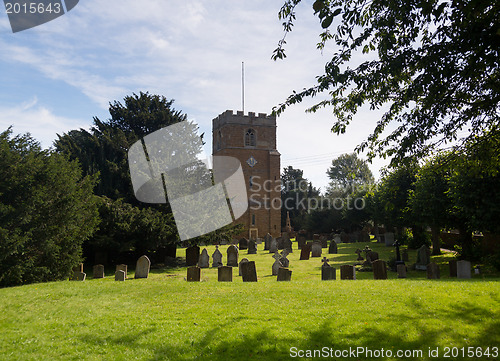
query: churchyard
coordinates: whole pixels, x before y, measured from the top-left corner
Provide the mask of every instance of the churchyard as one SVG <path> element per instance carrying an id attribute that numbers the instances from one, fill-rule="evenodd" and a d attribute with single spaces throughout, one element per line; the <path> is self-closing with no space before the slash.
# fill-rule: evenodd
<path id="1" fill-rule="evenodd" d="M 128 265 L 127 278 L 124 282 L 115 281 L 115 269 L 106 269 L 105 278 L 93 279 L 91 265 L 85 265 L 86 280 L 43 283 L 0 289 L 0 360 L 131 360 L 265 360 L 312 359 L 313 351 L 331 352 L 328 359 L 397 359 L 396 351 L 414 352 L 412 359 L 426 360 L 445 359 L 447 348 L 480 347 L 484 350 L 500 346 L 500 287 L 498 274 L 472 274 L 472 279 L 457 279 L 449 276 L 448 261 L 454 258 L 450 252 L 430 259 L 440 268 L 440 279 L 427 279 L 427 272 L 408 269 L 407 279 L 398 279 L 398 273 L 387 270 L 387 280 L 374 280 L 374 272 L 356 272 L 356 280 L 340 280 L 340 266 L 358 264 L 356 250 L 369 246 L 383 261 L 393 257 L 395 250 L 380 243 L 339 243 L 337 254 L 328 254 L 328 248 L 322 248 L 322 256 L 301 260 L 297 242 L 292 243 L 293 252 L 287 256 L 292 279 L 288 282 L 277 282 L 277 276 L 271 274 L 275 257 L 259 243 L 256 254 L 248 254 L 248 250 L 239 250 L 238 262 L 245 258 L 256 263 L 257 282 L 243 282 L 236 267 L 232 267 L 232 282 L 218 282 L 218 269 L 211 266 L 215 246 L 205 247 L 210 258 L 209 267 L 200 269 L 200 282 L 187 282 L 187 268 L 152 268 L 147 278 L 136 278 L 132 265 Z M 379 352 L 379 358 L 361 353 L 355 358 L 335 357 L 335 352 L 363 347 L 366 352 Z M 321 281 L 323 257 L 336 269 L 336 280 Z M 227 264 L 227 244 L 220 248 L 223 266 Z M 408 266 L 416 261 L 416 251 L 410 249 Z M 178 249 L 177 255 L 185 257 L 185 249 Z M 484 356 L 476 359 L 497 359 Z M 456 357 L 452 359 L 472 359 L 465 357 Z M 387 350 L 394 354 L 387 357 Z"/>

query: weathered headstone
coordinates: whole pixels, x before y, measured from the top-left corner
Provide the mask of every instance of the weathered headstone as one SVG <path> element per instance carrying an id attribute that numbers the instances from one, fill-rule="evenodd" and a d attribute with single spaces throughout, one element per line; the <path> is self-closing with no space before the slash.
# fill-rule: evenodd
<path id="1" fill-rule="evenodd" d="M 81 263 L 79 264 L 72 269 L 73 273 L 79 273 L 77 272 L 83 273 L 84 271 L 84 265 L 85 264 Z"/>
<path id="2" fill-rule="evenodd" d="M 321 242 L 321 247 L 324 248 L 328 248 L 328 237 L 324 235 L 320 235 L 319 240 L 320 244 Z"/>
<path id="3" fill-rule="evenodd" d="M 248 248 L 249 240 L 245 238 L 241 238 L 239 241 L 239 247 L 237 247 L 241 250 L 244 250 Z"/>
<path id="4" fill-rule="evenodd" d="M 135 274 L 134 278 L 136 279 L 143 278 L 148 278 L 149 275 L 151 262 L 147 256 L 143 255 L 138 260 L 136 264 Z"/>
<path id="5" fill-rule="evenodd" d="M 333 238 L 334 241 L 336 241 L 334 242 L 338 244 L 342 242 L 341 239 L 340 235 L 339 234 L 335 234 Z"/>
<path id="6" fill-rule="evenodd" d="M 117 265 L 115 271 L 124 271 L 125 275 L 125 280 L 127 277 L 127 272 L 128 266 L 125 264 L 119 264 L 121 265 Z"/>
<path id="7" fill-rule="evenodd" d="M 315 234 L 317 233 L 313 234 L 313 241 L 319 241 L 320 235 L 321 234 Z"/>
<path id="8" fill-rule="evenodd" d="M 267 233 L 264 239 L 264 250 L 268 250 L 270 249 L 270 245 L 273 238 L 269 233 Z"/>
<path id="9" fill-rule="evenodd" d="M 360 240 L 360 242 L 370 242 L 370 237 L 369 233 L 365 231 L 361 231 L 359 236 Z"/>
<path id="10" fill-rule="evenodd" d="M 286 268 L 279 268 L 277 275 L 277 281 L 290 281 L 291 279 L 291 277 L 292 271 Z"/>
<path id="11" fill-rule="evenodd" d="M 292 244 L 292 242 L 289 238 L 284 240 L 284 247 L 283 249 L 288 251 L 288 253 L 293 253 Z"/>
<path id="12" fill-rule="evenodd" d="M 363 261 L 364 259 L 361 255 L 362 251 L 359 249 L 358 249 L 354 252 L 358 255 L 357 260 L 358 261 Z"/>
<path id="13" fill-rule="evenodd" d="M 220 266 L 222 267 L 218 267 L 218 281 L 221 282 L 232 282 L 232 267 L 230 266 Z"/>
<path id="14" fill-rule="evenodd" d="M 278 273 L 279 268 L 283 266 L 282 265 L 280 261 L 281 257 L 277 250 L 273 256 L 273 257 L 275 260 L 275 261 L 272 266 L 272 275 L 277 275 Z"/>
<path id="15" fill-rule="evenodd" d="M 321 279 L 324 280 L 335 280 L 336 278 L 336 272 L 335 268 L 334 268 L 328 264 L 328 260 L 329 261 L 325 256 L 322 261 L 323 261 L 323 264 L 321 270 Z"/>
<path id="16" fill-rule="evenodd" d="M 222 262 L 222 254 L 218 248 L 218 245 L 216 245 L 216 249 L 212 255 L 212 267 L 220 267 L 223 265 Z"/>
<path id="17" fill-rule="evenodd" d="M 315 242 L 312 244 L 311 251 L 311 257 L 321 257 L 322 251 L 321 243 L 317 242 Z"/>
<path id="18" fill-rule="evenodd" d="M 204 248 L 201 253 L 201 254 L 199 258 L 198 266 L 201 268 L 208 268 L 209 266 L 209 257 L 208 252 L 206 248 Z"/>
<path id="19" fill-rule="evenodd" d="M 407 248 L 406 250 L 405 248 L 402 252 L 402 258 L 403 262 L 409 262 L 409 256 Z"/>
<path id="20" fill-rule="evenodd" d="M 186 264 L 188 267 L 191 266 L 195 266 L 198 264 L 200 253 L 200 248 L 201 247 L 197 246 L 186 247 Z"/>
<path id="21" fill-rule="evenodd" d="M 340 236 L 342 244 L 343 243 L 350 243 L 350 238 L 348 234 L 344 232 L 341 232 Z"/>
<path id="22" fill-rule="evenodd" d="M 309 243 L 304 244 L 301 250 L 300 260 L 309 260 L 311 251 L 311 248 L 312 244 L 308 242 Z"/>
<path id="23" fill-rule="evenodd" d="M 196 266 L 192 266 L 187 268 L 187 281 L 190 282 L 199 282 L 201 278 L 201 268 Z"/>
<path id="24" fill-rule="evenodd" d="M 299 234 L 297 237 L 298 249 L 302 249 L 302 248 L 306 243 L 306 236 L 302 234 Z"/>
<path id="25" fill-rule="evenodd" d="M 238 249 L 236 246 L 232 245 L 230 245 L 227 250 L 227 266 L 236 267 L 238 267 Z"/>
<path id="26" fill-rule="evenodd" d="M 375 279 L 379 280 L 380 279 L 387 279 L 387 269 L 386 262 L 380 259 L 373 262 L 372 263 L 374 278 Z"/>
<path id="27" fill-rule="evenodd" d="M 470 279 L 471 277 L 471 262 L 465 260 L 461 260 L 457 262 L 457 278 L 462 279 Z"/>
<path id="28" fill-rule="evenodd" d="M 427 265 L 427 278 L 430 279 L 439 279 L 440 277 L 440 273 L 439 266 L 435 263 L 432 262 Z"/>
<path id="29" fill-rule="evenodd" d="M 284 248 L 284 241 L 283 237 L 277 237 L 276 239 L 277 245 L 277 249 L 279 250 L 283 250 Z"/>
<path id="30" fill-rule="evenodd" d="M 273 238 L 270 243 L 269 252 L 270 253 L 274 253 L 278 251 L 278 244 L 277 239 Z"/>
<path id="31" fill-rule="evenodd" d="M 333 239 L 332 241 L 331 239 L 329 248 L 328 253 L 331 254 L 337 254 L 338 252 L 338 248 L 337 244 Z"/>
<path id="32" fill-rule="evenodd" d="M 82 272 L 74 272 L 74 280 L 79 281 L 85 281 L 86 277 L 86 273 Z"/>
<path id="33" fill-rule="evenodd" d="M 250 254 L 257 254 L 257 246 L 255 241 L 254 240 L 250 240 L 248 243 L 248 249 L 247 253 Z"/>
<path id="34" fill-rule="evenodd" d="M 241 274 L 243 282 L 257 282 L 257 275 L 256 271 L 255 262 L 253 261 L 249 261 L 242 264 L 240 262 L 241 268 Z"/>
<path id="35" fill-rule="evenodd" d="M 342 265 L 340 268 L 340 272 L 341 280 L 355 280 L 356 278 L 355 267 L 351 265 Z"/>
<path id="36" fill-rule="evenodd" d="M 384 235 L 385 242 L 385 246 L 388 247 L 392 247 L 395 241 L 394 233 L 390 232 L 386 232 Z"/>
<path id="37" fill-rule="evenodd" d="M 287 258 L 288 254 L 288 250 L 286 248 L 281 254 L 280 262 L 282 265 L 282 267 L 287 268 L 289 267 L 289 260 Z"/>
<path id="38" fill-rule="evenodd" d="M 239 263 L 239 276 L 243 275 L 242 274 L 242 264 L 250 261 L 246 258 L 243 258 Z"/>
<path id="39" fill-rule="evenodd" d="M 426 270 L 427 266 L 430 262 L 430 252 L 427 246 L 426 245 L 422 245 L 417 251 L 417 260 L 415 265 L 415 269 L 420 270 Z"/>
<path id="40" fill-rule="evenodd" d="M 450 277 L 457 277 L 457 260 L 453 260 L 449 261 L 449 273 Z"/>
<path id="41" fill-rule="evenodd" d="M 93 266 L 93 278 L 104 278 L 104 276 L 105 270 L 104 265 L 100 264 Z"/>
<path id="42" fill-rule="evenodd" d="M 371 263 L 379 259 L 379 254 L 377 252 L 373 251 L 370 251 L 366 253 L 366 258 L 369 263 Z"/>
<path id="43" fill-rule="evenodd" d="M 117 270 L 115 273 L 115 281 L 125 281 L 126 277 L 126 272 L 122 270 Z"/>
<path id="44" fill-rule="evenodd" d="M 397 266 L 397 270 L 398 278 L 406 278 L 407 276 L 407 272 L 406 265 L 402 264 L 398 264 Z"/>

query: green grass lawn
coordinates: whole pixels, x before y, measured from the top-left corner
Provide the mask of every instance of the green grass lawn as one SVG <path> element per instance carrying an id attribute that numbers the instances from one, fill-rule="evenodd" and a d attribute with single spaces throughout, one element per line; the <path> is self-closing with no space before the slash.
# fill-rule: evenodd
<path id="1" fill-rule="evenodd" d="M 373 280 L 373 273 L 358 273 L 356 281 L 341 281 L 337 270 L 337 281 L 320 281 L 321 265 L 320 257 L 300 262 L 295 242 L 294 253 L 289 255 L 292 282 L 276 282 L 276 277 L 271 275 L 272 256 L 259 245 L 258 255 L 247 255 L 244 249 L 239 255 L 255 261 L 259 278 L 257 283 L 243 283 L 235 267 L 232 283 L 218 283 L 216 269 L 202 269 L 202 283 L 185 282 L 186 269 L 152 270 L 149 279 L 134 280 L 131 271 L 127 282 L 115 282 L 112 276 L 98 280 L 88 279 L 84 282 L 67 281 L 0 289 L 0 360 L 261 360 L 322 359 L 318 357 L 293 357 L 301 350 L 326 350 L 336 352 L 363 347 L 373 352 L 392 351 L 393 357 L 366 357 L 362 354 L 352 357 L 331 357 L 330 360 L 401 359 L 465 359 L 469 360 L 496 359 L 493 355 L 472 358 L 444 357 L 445 347 L 491 347 L 500 347 L 500 278 L 476 276 L 471 280 L 449 279 L 446 264 L 451 255 L 440 256 L 433 260 L 442 263 L 441 280 L 426 280 L 424 272 L 410 271 L 407 279 L 397 279 L 395 273 L 389 272 L 389 280 Z M 335 266 L 355 262 L 354 249 L 366 246 L 362 244 L 339 244 L 339 255 L 327 255 Z M 372 242 L 371 246 L 385 261 L 392 255 L 393 249 Z M 397 350 L 422 351 L 422 357 L 396 358 Z M 429 358 L 429 349 L 438 350 L 440 358 Z M 221 246 L 225 263 L 227 246 Z M 210 255 L 215 247 L 207 247 Z M 414 262 L 414 250 L 409 259 Z M 177 255 L 184 255 L 183 248 Z"/>

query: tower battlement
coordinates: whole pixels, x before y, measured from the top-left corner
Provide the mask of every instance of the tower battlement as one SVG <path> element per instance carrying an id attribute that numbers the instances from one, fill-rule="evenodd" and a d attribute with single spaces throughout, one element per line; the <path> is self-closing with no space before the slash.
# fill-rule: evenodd
<path id="1" fill-rule="evenodd" d="M 236 111 L 236 113 L 232 110 L 227 110 L 213 119 L 213 129 L 218 128 L 226 124 L 256 125 L 257 126 L 271 126 L 276 127 L 276 115 L 267 115 L 267 113 L 261 113 L 249 112 L 245 115 L 243 111 Z"/>

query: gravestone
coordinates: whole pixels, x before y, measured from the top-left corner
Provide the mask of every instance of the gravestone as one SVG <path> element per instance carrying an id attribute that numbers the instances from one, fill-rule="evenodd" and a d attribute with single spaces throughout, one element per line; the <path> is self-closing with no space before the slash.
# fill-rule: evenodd
<path id="1" fill-rule="evenodd" d="M 221 282 L 232 282 L 232 267 L 230 266 L 220 266 L 222 267 L 218 267 L 218 281 Z"/>
<path id="2" fill-rule="evenodd" d="M 276 239 L 274 238 L 273 238 L 270 243 L 269 252 L 270 253 L 274 253 L 278 251 L 278 243 Z"/>
<path id="3" fill-rule="evenodd" d="M 465 260 L 461 260 L 457 262 L 457 278 L 462 279 L 470 279 L 471 277 L 471 262 Z"/>
<path id="4" fill-rule="evenodd" d="M 277 275 L 277 281 L 290 281 L 291 279 L 291 277 L 292 271 L 286 268 L 281 268 L 283 267 L 279 268 Z"/>
<path id="5" fill-rule="evenodd" d="M 257 254 L 257 246 L 255 241 L 254 240 L 250 240 L 248 243 L 248 249 L 247 254 Z"/>
<path id="6" fill-rule="evenodd" d="M 319 241 L 320 235 L 318 234 L 313 234 L 313 241 Z"/>
<path id="7" fill-rule="evenodd" d="M 289 260 L 287 259 L 288 253 L 287 249 L 285 249 L 281 254 L 280 262 L 282 265 L 282 267 L 287 268 L 289 267 Z"/>
<path id="8" fill-rule="evenodd" d="M 406 278 L 407 276 L 407 274 L 406 265 L 402 264 L 398 264 L 397 266 L 397 270 L 398 278 Z"/>
<path id="9" fill-rule="evenodd" d="M 457 260 L 453 260 L 449 261 L 449 273 L 450 277 L 457 277 Z"/>
<path id="10" fill-rule="evenodd" d="M 250 262 L 249 261 L 247 258 L 243 258 L 239 263 L 239 276 L 243 275 L 242 274 L 242 264 L 246 262 Z"/>
<path id="11" fill-rule="evenodd" d="M 395 241 L 394 234 L 395 233 L 390 232 L 386 232 L 384 235 L 385 242 L 385 246 L 388 247 L 392 247 Z"/>
<path id="12" fill-rule="evenodd" d="M 364 259 L 361 255 L 362 251 L 359 249 L 358 249 L 354 252 L 358 255 L 357 260 L 358 261 L 363 261 Z"/>
<path id="13" fill-rule="evenodd" d="M 373 262 L 372 263 L 373 272 L 374 276 L 374 279 L 378 280 L 381 279 L 387 279 L 387 269 L 386 262 L 382 260 L 377 260 Z"/>
<path id="14" fill-rule="evenodd" d="M 306 236 L 302 234 L 299 234 L 297 238 L 298 248 L 298 249 L 302 249 L 302 248 L 306 243 Z"/>
<path id="15" fill-rule="evenodd" d="M 204 248 L 201 253 L 200 257 L 199 258 L 198 266 L 201 268 L 208 268 L 209 266 L 209 257 L 208 252 L 206 248 Z"/>
<path id="16" fill-rule="evenodd" d="M 104 278 L 105 268 L 104 270 L 104 265 L 100 264 L 93 266 L 93 278 Z"/>
<path id="17" fill-rule="evenodd" d="M 361 231 L 360 236 L 359 234 L 359 238 L 360 242 L 370 242 L 370 237 L 369 233 L 365 231 Z"/>
<path id="18" fill-rule="evenodd" d="M 125 281 L 126 277 L 126 272 L 122 270 L 117 270 L 115 273 L 115 281 Z"/>
<path id="19" fill-rule="evenodd" d="M 407 248 L 406 250 L 405 248 L 402 252 L 402 258 L 403 262 L 409 262 L 409 256 Z"/>
<path id="20" fill-rule="evenodd" d="M 238 249 L 236 246 L 232 245 L 230 245 L 227 250 L 227 266 L 236 267 L 238 267 Z"/>
<path id="21" fill-rule="evenodd" d="M 83 273 L 84 271 L 84 265 L 85 264 L 81 263 L 76 266 L 72 268 L 73 273 Z"/>
<path id="22" fill-rule="evenodd" d="M 321 235 L 319 238 L 320 244 L 321 242 L 321 247 L 324 248 L 328 248 L 328 237 L 324 235 Z"/>
<path id="23" fill-rule="evenodd" d="M 284 250 L 287 250 L 289 254 L 290 253 L 293 253 L 292 246 L 292 242 L 289 238 L 284 240 Z"/>
<path id="24" fill-rule="evenodd" d="M 270 245 L 273 238 L 269 233 L 267 233 L 264 239 L 264 250 L 268 250 L 270 249 Z"/>
<path id="25" fill-rule="evenodd" d="M 187 281 L 190 282 L 199 282 L 201 278 L 201 268 L 196 266 L 192 266 L 187 268 Z"/>
<path id="26" fill-rule="evenodd" d="M 368 251 L 366 255 L 366 259 L 371 263 L 379 259 L 379 254 L 377 252 L 373 251 Z"/>
<path id="27" fill-rule="evenodd" d="M 330 254 L 337 254 L 338 252 L 338 247 L 336 242 L 332 239 L 330 242 L 330 244 L 328 252 Z"/>
<path id="28" fill-rule="evenodd" d="M 213 259 L 212 267 L 220 267 L 223 265 L 222 262 L 222 253 L 219 251 L 218 246 L 219 245 L 216 245 L 216 249 L 212 255 L 212 261 Z"/>
<path id="29" fill-rule="evenodd" d="M 283 237 L 277 237 L 276 239 L 277 245 L 277 249 L 279 250 L 283 250 L 284 248 L 284 241 Z"/>
<path id="30" fill-rule="evenodd" d="M 85 281 L 86 277 L 86 273 L 82 272 L 74 272 L 74 280 L 77 281 Z"/>
<path id="31" fill-rule="evenodd" d="M 340 272 L 341 280 L 355 280 L 356 278 L 355 267 L 351 265 L 342 265 L 340 268 Z"/>
<path id="32" fill-rule="evenodd" d="M 186 247 L 186 265 L 189 266 L 195 266 L 198 264 L 200 253 L 200 247 L 196 246 Z"/>
<path id="33" fill-rule="evenodd" d="M 311 248 L 312 244 L 308 242 L 305 244 L 304 244 L 301 250 L 300 260 L 309 260 L 311 251 Z"/>
<path id="34" fill-rule="evenodd" d="M 324 280 L 335 280 L 336 278 L 336 272 L 335 268 L 334 268 L 328 264 L 328 260 L 329 261 L 325 256 L 322 261 L 323 261 L 323 264 L 321 270 L 321 279 Z"/>
<path id="35" fill-rule="evenodd" d="M 317 242 L 315 242 L 312 244 L 311 251 L 311 257 L 321 257 L 322 251 L 321 243 Z"/>
<path id="36" fill-rule="evenodd" d="M 281 257 L 277 250 L 273 256 L 273 257 L 275 260 L 275 261 L 272 266 L 272 275 L 277 275 L 278 273 L 279 268 L 283 266 L 282 265 L 280 261 Z"/>
<path id="37" fill-rule="evenodd" d="M 249 240 L 245 238 L 241 238 L 239 241 L 239 247 L 237 247 L 241 250 L 244 250 L 248 248 Z"/>
<path id="38" fill-rule="evenodd" d="M 342 244 L 343 243 L 348 243 L 350 242 L 350 238 L 348 234 L 344 232 L 341 232 L 340 236 Z"/>
<path id="39" fill-rule="evenodd" d="M 432 262 L 427 265 L 427 278 L 430 279 L 439 279 L 440 277 L 440 273 L 439 266 L 435 263 Z"/>
<path id="40" fill-rule="evenodd" d="M 136 264 L 135 274 L 134 278 L 137 279 L 144 278 L 148 278 L 148 274 L 149 276 L 151 262 L 147 256 L 143 255 L 138 260 Z"/>
<path id="41" fill-rule="evenodd" d="M 427 266 L 430 262 L 430 252 L 427 246 L 426 245 L 422 245 L 417 251 L 417 260 L 415 265 L 415 269 L 420 270 L 426 270 Z"/>
<path id="42" fill-rule="evenodd" d="M 125 278 L 127 278 L 127 268 L 128 268 L 126 264 L 121 264 L 116 266 L 116 270 L 114 271 L 124 271 L 125 275 Z"/>
<path id="43" fill-rule="evenodd" d="M 242 264 L 240 262 L 241 268 L 241 274 L 243 282 L 257 282 L 257 275 L 256 271 L 255 262 L 253 261 L 249 261 Z"/>
<path id="44" fill-rule="evenodd" d="M 339 234 L 335 234 L 333 238 L 333 240 L 336 241 L 334 242 L 338 244 L 341 243 L 341 238 Z"/>

